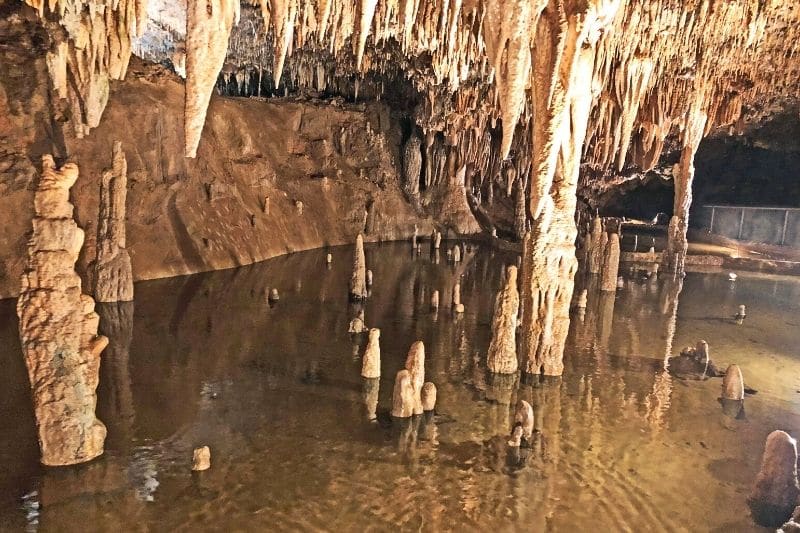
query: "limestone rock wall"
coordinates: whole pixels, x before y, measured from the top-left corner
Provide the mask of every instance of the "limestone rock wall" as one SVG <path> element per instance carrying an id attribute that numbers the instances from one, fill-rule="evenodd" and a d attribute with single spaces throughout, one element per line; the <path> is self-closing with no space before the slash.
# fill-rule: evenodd
<path id="1" fill-rule="evenodd" d="M 78 167 L 70 162 L 57 171 L 52 157 L 46 155 L 43 159 L 43 172 L 34 196 L 35 212 L 32 235 L 28 245 L 27 265 L 22 277 L 21 292 L 17 305 L 21 342 L 31 384 L 42 463 L 48 465 L 68 465 L 87 461 L 102 454 L 107 428 L 95 417 L 96 393 L 99 378 L 100 354 L 109 341 L 105 337 L 97 335 L 99 317 L 94 311 L 94 300 L 81 292 L 81 280 L 74 269 L 84 238 L 84 233 L 73 220 L 73 207 L 69 200 L 69 190 L 78 178 Z"/>

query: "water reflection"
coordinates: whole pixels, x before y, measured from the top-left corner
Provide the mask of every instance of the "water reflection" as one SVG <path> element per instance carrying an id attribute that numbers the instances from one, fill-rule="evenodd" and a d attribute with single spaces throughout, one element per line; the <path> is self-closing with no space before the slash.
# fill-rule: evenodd
<path id="1" fill-rule="evenodd" d="M 562 380 L 488 375 L 485 364 L 494 298 L 501 285 L 502 266 L 516 262 L 515 255 L 472 248 L 456 264 L 413 252 L 409 243 L 367 247 L 367 261 L 375 280 L 370 299 L 356 310 L 346 303 L 351 249 L 343 248 L 292 255 L 242 269 L 138 284 L 136 306 L 98 306 L 102 330 L 112 341 L 102 361 L 98 413 L 109 429 L 106 455 L 93 463 L 65 471 L 40 469 L 25 371 L 17 339 L 13 302 L 0 302 L 0 361 L 4 366 L 0 404 L 0 529 L 128 529 L 133 522 L 145 529 L 308 530 L 463 529 L 751 530 L 744 498 L 756 472 L 765 434 L 777 427 L 798 428 L 796 336 L 800 282 L 742 276 L 732 286 L 723 275 L 689 275 L 683 282 L 631 274 L 617 293 L 598 292 L 592 279 L 578 280 L 588 297 L 584 317 L 573 317 Z M 748 400 L 747 411 L 719 403 L 720 381 L 681 381 L 668 373 L 667 358 L 705 338 L 718 365 L 740 364 L 747 383 L 762 392 Z M 394 423 L 388 415 L 394 379 L 413 340 L 426 344 L 426 378 L 438 388 L 437 412 Z M 368 326 L 381 328 L 382 378 L 366 381 L 359 376 L 365 336 L 348 334 L 350 321 L 361 313 Z M 534 409 L 534 432 L 528 446 L 508 448 L 515 404 L 525 399 Z M 200 445 L 211 446 L 213 467 L 200 477 L 190 474 L 191 450 Z M 452 287 L 459 281 L 465 314 L 450 314 Z M 739 327 L 729 318 L 745 303 L 749 318 Z M 441 297 L 438 321 L 430 311 L 430 297 L 436 289 Z M 271 288 L 279 290 L 280 302 L 271 308 L 266 299 Z"/>

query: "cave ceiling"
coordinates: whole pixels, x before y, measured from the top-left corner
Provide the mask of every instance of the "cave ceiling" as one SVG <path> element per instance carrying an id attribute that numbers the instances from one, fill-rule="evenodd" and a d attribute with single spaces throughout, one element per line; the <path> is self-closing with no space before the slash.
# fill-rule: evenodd
<path id="1" fill-rule="evenodd" d="M 496 172 L 509 165 L 521 176 L 536 166 L 537 139 L 582 139 L 573 132 L 585 128 L 581 162 L 583 174 L 606 179 L 667 168 L 663 157 L 689 143 L 687 132 L 702 114 L 702 135 L 744 133 L 779 113 L 797 113 L 795 100 L 800 86 L 800 2 L 782 0 L 357 0 L 46 0 L 26 0 L 45 21 L 53 37 L 47 62 L 56 91 L 77 109 L 71 121 L 77 135 L 86 135 L 99 121 L 109 95 L 108 80 L 123 79 L 131 53 L 170 65 L 187 79 L 185 115 L 186 156 L 195 156 L 212 91 L 259 97 L 292 93 L 378 99 L 400 87 L 413 94 L 414 109 L 406 109 L 428 143 L 438 134 L 447 146 L 459 147 L 462 161 L 476 172 Z M 555 122 L 550 115 L 577 90 L 592 97 L 588 121 L 574 115 Z M 580 49 L 592 48 L 590 75 L 577 81 L 573 74 Z M 563 135 L 537 133 L 537 128 L 563 128 Z"/>

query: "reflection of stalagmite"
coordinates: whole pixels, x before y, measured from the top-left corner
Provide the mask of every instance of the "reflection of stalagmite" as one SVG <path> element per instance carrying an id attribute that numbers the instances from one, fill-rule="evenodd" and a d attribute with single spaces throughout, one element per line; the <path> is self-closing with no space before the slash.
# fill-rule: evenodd
<path id="1" fill-rule="evenodd" d="M 378 328 L 371 328 L 369 331 L 369 339 L 364 354 L 362 366 L 361 376 L 365 378 L 380 378 L 380 345 L 379 347 L 380 331 Z"/>
<path id="2" fill-rule="evenodd" d="M 430 307 L 433 311 L 438 310 L 440 301 L 439 295 L 439 291 L 438 290 L 434 290 L 431 297 Z"/>
<path id="3" fill-rule="evenodd" d="M 510 405 L 517 378 L 516 374 L 489 374 L 487 378 L 486 393 L 486 399 L 497 403 L 501 405 Z M 505 428 L 503 431 L 507 431 L 507 419 L 506 417 Z"/>
<path id="4" fill-rule="evenodd" d="M 796 441 L 788 433 L 781 431 L 773 431 L 767 439 L 760 469 L 748 501 L 755 518 L 766 525 L 780 525 L 791 515 L 792 511 L 797 504 L 797 499 L 800 494 L 797 476 L 797 456 Z"/>
<path id="5" fill-rule="evenodd" d="M 415 400 L 415 393 L 412 381 L 411 373 L 407 370 L 403 369 L 398 372 L 396 376 L 393 392 L 393 398 L 391 416 L 399 418 L 405 418 L 410 417 L 414 414 Z"/>
<path id="6" fill-rule="evenodd" d="M 93 294 L 97 302 L 133 301 L 133 280 L 130 257 L 126 248 L 126 229 L 125 225 L 127 186 L 127 163 L 119 141 L 115 141 L 113 148 L 113 160 L 112 169 L 103 172 L 100 194 L 100 202 L 95 262 L 90 266 L 92 276 Z"/>
<path id="7" fill-rule="evenodd" d="M 411 377 L 414 396 L 413 414 L 422 414 L 423 410 L 422 395 L 422 390 L 425 380 L 425 351 L 423 341 L 415 341 L 412 345 L 408 353 L 405 364 L 405 369 L 409 371 Z"/>
<path id="8" fill-rule="evenodd" d="M 96 310 L 100 318 L 99 333 L 107 337 L 110 341 L 103 354 L 100 370 L 99 397 L 102 401 L 98 406 L 98 413 L 107 423 L 109 429 L 108 442 L 116 441 L 124 445 L 129 441 L 132 433 L 135 414 L 129 360 L 133 329 L 133 320 L 134 306 L 133 302 L 112 303 L 98 304 Z"/>
<path id="9" fill-rule="evenodd" d="M 350 300 L 357 301 L 367 298 L 366 271 L 366 262 L 364 248 L 363 237 L 360 233 L 356 238 L 353 263 L 353 270 L 350 281 L 349 290 Z"/>
<path id="10" fill-rule="evenodd" d="M 30 380 L 43 465 L 67 465 L 88 461 L 102 454 L 107 429 L 95 416 L 96 399 L 101 353 L 108 343 L 106 337 L 97 335 L 99 317 L 94 311 L 94 299 L 81 293 L 81 281 L 74 269 L 85 235 L 72 219 L 73 207 L 69 200 L 69 190 L 78 178 L 78 167 L 70 162 L 57 171 L 51 155 L 43 157 L 43 172 L 34 196 L 33 232 L 28 245 L 27 264 L 21 282 L 21 292 L 17 304 L 21 342 Z"/>
<path id="11" fill-rule="evenodd" d="M 492 339 L 489 347 L 487 359 L 487 367 L 492 373 L 511 374 L 517 372 L 518 364 L 516 350 L 516 332 L 519 307 L 519 296 L 517 286 L 517 268 L 513 266 L 508 266 L 505 287 L 497 294 L 492 327 Z"/>
<path id="12" fill-rule="evenodd" d="M 374 378 L 364 378 L 362 381 L 362 396 L 366 412 L 367 420 L 372 421 L 377 420 L 377 408 L 379 397 L 380 378 L 376 377 Z"/>

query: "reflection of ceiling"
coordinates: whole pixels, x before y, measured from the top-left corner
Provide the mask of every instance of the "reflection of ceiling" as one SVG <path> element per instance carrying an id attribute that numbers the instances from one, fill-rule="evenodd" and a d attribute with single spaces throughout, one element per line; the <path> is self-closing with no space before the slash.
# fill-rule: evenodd
<path id="1" fill-rule="evenodd" d="M 574 65 L 566 63 L 576 49 L 595 48 L 591 78 L 569 89 L 592 94 L 583 162 L 591 168 L 620 170 L 630 165 L 647 170 L 657 164 L 668 136 L 681 141 L 690 109 L 708 116 L 705 134 L 723 126 L 745 127 L 746 121 L 781 108 L 783 101 L 798 94 L 800 6 L 784 0 L 364 0 L 245 0 L 188 0 L 188 24 L 184 24 L 184 4 L 169 0 L 93 0 L 57 0 L 44 7 L 44 0 L 25 0 L 51 19 L 58 19 L 69 37 L 63 44 L 54 44 L 50 62 L 52 76 L 62 95 L 82 104 L 78 133 L 96 125 L 107 98 L 107 80 L 124 77 L 133 35 L 144 35 L 134 44 L 143 56 L 170 61 L 181 71 L 185 65 L 188 78 L 186 113 L 187 155 L 193 155 L 199 142 L 207 103 L 221 73 L 254 95 L 268 92 L 278 77 L 285 86 L 323 91 L 351 86 L 354 93 L 363 79 L 379 80 L 370 94 L 379 93 L 391 82 L 402 77 L 417 91 L 420 103 L 413 116 L 424 131 L 442 131 L 449 144 L 471 146 L 482 142 L 497 123 L 518 125 L 518 136 L 532 132 L 539 100 L 556 107 L 560 88 L 570 87 Z M 527 161 L 536 141 L 513 142 L 514 128 L 505 127 L 494 151 L 503 158 L 510 154 Z M 78 80 L 74 87 L 66 84 L 67 71 Z"/>

